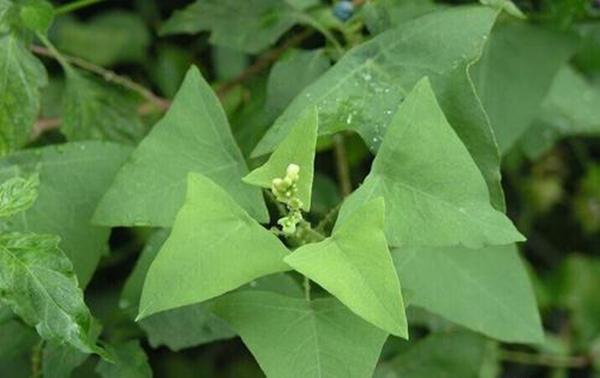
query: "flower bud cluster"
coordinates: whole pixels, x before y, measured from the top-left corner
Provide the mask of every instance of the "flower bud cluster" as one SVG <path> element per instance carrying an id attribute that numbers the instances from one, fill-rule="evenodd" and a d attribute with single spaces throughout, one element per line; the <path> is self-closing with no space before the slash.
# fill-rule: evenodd
<path id="1" fill-rule="evenodd" d="M 287 216 L 280 218 L 277 223 L 282 227 L 282 231 L 287 235 L 295 234 L 297 226 L 303 219 L 301 212 L 302 202 L 297 196 L 298 189 L 297 184 L 300 177 L 299 175 L 300 167 L 295 164 L 290 164 L 286 170 L 286 176 L 283 178 L 276 178 L 272 180 L 271 189 L 277 200 L 287 206 L 289 212 Z"/>

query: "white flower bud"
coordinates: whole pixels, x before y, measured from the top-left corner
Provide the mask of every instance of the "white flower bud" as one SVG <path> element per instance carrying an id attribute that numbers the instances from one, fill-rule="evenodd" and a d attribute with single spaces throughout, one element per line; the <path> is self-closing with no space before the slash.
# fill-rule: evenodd
<path id="1" fill-rule="evenodd" d="M 298 180 L 299 178 L 299 174 L 300 168 L 298 165 L 294 164 L 289 164 L 286 171 L 286 177 L 290 179 L 290 180 L 294 182 Z"/>

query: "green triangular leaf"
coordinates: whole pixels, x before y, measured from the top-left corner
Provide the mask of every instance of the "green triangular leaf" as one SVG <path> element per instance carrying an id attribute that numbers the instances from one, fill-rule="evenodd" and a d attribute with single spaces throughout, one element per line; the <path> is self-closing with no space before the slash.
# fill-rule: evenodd
<path id="1" fill-rule="evenodd" d="M 297 120 L 297 124 L 290 133 L 275 150 L 265 164 L 249 173 L 243 180 L 248 183 L 270 189 L 273 179 L 285 177 L 287 168 L 289 164 L 297 164 L 300 168 L 300 175 L 297 184 L 299 198 L 303 204 L 302 208 L 306 211 L 310 211 L 312 189 L 314 170 L 314 164 L 317 135 L 318 121 L 318 112 L 313 108 L 302 114 Z"/>
<path id="2" fill-rule="evenodd" d="M 402 248 L 391 251 L 404 288 L 411 293 L 410 304 L 424 308 L 449 320 L 502 341 L 511 342 L 537 343 L 543 341 L 543 332 L 535 298 L 526 272 L 515 247 L 513 245 L 492 247 L 476 250 L 461 247 L 445 248 Z"/>
<path id="3" fill-rule="evenodd" d="M 210 312 L 205 302 L 162 312 L 153 315 L 140 321 L 139 326 L 145 331 L 149 344 L 154 348 L 164 345 L 174 351 L 195 346 L 217 340 L 236 336 L 229 327 L 220 319 Z M 159 229 L 151 235 L 134 268 L 127 280 L 122 291 L 118 306 L 134 319 L 137 314 L 139 302 L 148 269 L 169 235 L 169 229 Z"/>
<path id="4" fill-rule="evenodd" d="M 287 378 L 334 377 L 362 378 L 371 376 L 387 334 L 358 317 L 333 298 L 308 301 L 272 293 L 255 291 L 244 291 L 230 294 L 218 299 L 214 310 L 229 323 L 240 335 L 267 376 Z"/>
<path id="5" fill-rule="evenodd" d="M 146 277 L 141 299 L 138 320 L 155 313 L 204 301 L 234 289 L 256 278 L 269 274 L 289 270 L 283 259 L 287 253 L 287 249 L 276 236 L 261 226 L 220 187 L 209 179 L 199 174 L 190 174 L 188 180 L 188 191 L 185 203 L 178 213 L 170 235 L 150 267 Z"/>
<path id="6" fill-rule="evenodd" d="M 225 115 L 219 101 L 196 67 L 192 67 L 188 72 L 186 77 L 168 112 L 136 149 L 129 160 L 118 173 L 113 184 L 102 200 L 94 217 L 94 223 L 115 226 L 149 225 L 170 227 L 184 200 L 188 172 L 202 173 L 223 187 L 257 220 L 266 222 L 268 218 L 263 198 L 259 190 L 242 182 L 241 178 L 247 173 L 247 166 L 233 138 Z"/>
<path id="7" fill-rule="evenodd" d="M 447 121 L 437 102 L 428 80 L 425 78 L 418 83 L 398 109 L 391 123 L 368 176 L 361 187 L 352 194 L 341 209 L 338 224 L 372 198 L 383 195 L 386 205 L 386 236 L 390 244 L 395 246 L 418 245 L 440 246 L 461 244 L 475 248 L 487 245 L 505 244 L 524 239 L 505 215 L 492 207 L 485 181 L 468 151 Z"/>
<path id="8" fill-rule="evenodd" d="M 0 161 L 0 181 L 18 175 L 23 177 L 38 173 L 40 181 L 38 197 L 31 208 L 6 220 L 8 230 L 55 234 L 61 237 L 60 247 L 72 262 L 81 286 L 85 287 L 91 278 L 102 255 L 106 252 L 110 228 L 91 225 L 90 220 L 101 197 L 109 186 L 115 174 L 131 152 L 131 148 L 113 143 L 90 141 L 32 149 L 14 153 Z"/>
<path id="9" fill-rule="evenodd" d="M 58 247 L 59 238 L 51 235 L 23 234 L 19 233 L 4 233 L 0 238 L 0 299 L 28 324 L 35 327 L 40 336 L 46 340 L 61 343 L 67 343 L 86 353 L 97 353 L 106 357 L 106 352 L 96 345 L 92 335 L 93 319 L 83 300 L 83 293 L 79 287 L 70 261 Z"/>
<path id="10" fill-rule="evenodd" d="M 389 333 L 402 337 L 408 338 L 407 323 L 400 285 L 387 245 L 383 230 L 384 220 L 384 203 L 381 197 L 365 205 L 355 213 L 341 226 L 336 229 L 331 237 L 321 242 L 302 246 L 283 260 L 293 268 L 316 282 L 331 293 L 358 315 Z"/>
<path id="11" fill-rule="evenodd" d="M 469 72 L 471 67 L 479 58 L 486 40 L 495 21 L 498 11 L 482 6 L 451 7 L 405 22 L 352 49 L 334 66 L 299 94 L 255 148 L 252 155 L 256 156 L 271 152 L 294 126 L 295 119 L 308 108 L 316 106 L 319 112 L 319 135 L 329 134 L 348 129 L 358 132 L 372 151 L 377 150 L 396 109 L 410 91 L 423 76 L 429 76 L 440 100 L 440 104 L 456 132 L 465 144 L 486 180 L 494 206 L 499 209 L 503 208 L 503 197 L 499 173 L 500 157 L 493 133 L 484 110 L 475 92 Z"/>

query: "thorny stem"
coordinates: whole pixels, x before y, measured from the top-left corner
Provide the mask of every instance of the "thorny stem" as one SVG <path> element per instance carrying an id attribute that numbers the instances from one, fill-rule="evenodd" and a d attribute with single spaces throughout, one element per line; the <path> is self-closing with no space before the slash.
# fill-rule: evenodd
<path id="1" fill-rule="evenodd" d="M 521 364 L 545 366 L 559 368 L 582 368 L 588 366 L 590 363 L 590 359 L 585 356 L 561 356 L 542 354 L 537 354 L 517 351 L 501 350 L 501 358 L 506 361 Z"/>
<path id="2" fill-rule="evenodd" d="M 82 8 L 104 1 L 105 0 L 80 0 L 78 1 L 74 1 L 70 3 L 58 7 L 54 10 L 55 15 L 59 15 L 69 13 Z"/>

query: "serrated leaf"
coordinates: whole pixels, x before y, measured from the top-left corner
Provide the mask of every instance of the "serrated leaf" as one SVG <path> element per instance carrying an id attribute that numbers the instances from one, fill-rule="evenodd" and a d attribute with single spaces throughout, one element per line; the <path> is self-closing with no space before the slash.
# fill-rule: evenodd
<path id="1" fill-rule="evenodd" d="M 570 35 L 547 29 L 520 21 L 498 23 L 493 30 L 480 61 L 474 66 L 473 77 L 477 90 L 495 133 L 501 153 L 506 153 L 526 130 L 534 119 L 543 100 L 550 88 L 555 75 L 573 53 L 576 45 Z"/>
<path id="2" fill-rule="evenodd" d="M 20 6 L 20 18 L 23 24 L 32 31 L 45 34 L 51 25 L 54 17 L 54 11 L 52 5 L 48 2 L 44 0 L 26 0 Z"/>
<path id="3" fill-rule="evenodd" d="M 376 326 L 390 333 L 408 339 L 408 329 L 400 285 L 387 245 L 383 230 L 384 224 L 384 203 L 381 197 L 366 204 L 358 210 L 342 225 L 334 230 L 333 235 L 322 242 L 304 245 L 283 260 L 293 268 L 317 283 L 335 296 L 355 313 Z"/>
<path id="4" fill-rule="evenodd" d="M 102 255 L 106 250 L 110 229 L 91 225 L 90 219 L 102 195 L 106 190 L 118 169 L 131 152 L 131 148 L 111 143 L 91 141 L 52 146 L 15 153 L 0 161 L 0 180 L 16 176 L 27 176 L 39 171 L 40 184 L 38 197 L 33 206 L 26 211 L 7 220 L 8 230 L 56 234 L 61 237 L 60 247 L 72 261 L 81 286 L 86 287 Z"/>
<path id="5" fill-rule="evenodd" d="M 219 186 L 206 177 L 199 174 L 190 174 L 188 178 L 188 191 L 185 203 L 177 215 L 171 234 L 154 260 L 147 274 L 141 298 L 138 319 L 144 318 L 155 313 L 205 301 L 234 289 L 252 280 L 269 274 L 290 270 L 283 260 L 288 251 L 274 234 L 262 227 Z"/>
<path id="6" fill-rule="evenodd" d="M 351 214 L 372 198 L 383 196 L 386 204 L 386 237 L 392 246 L 409 246 L 420 245 L 443 246 L 460 244 L 474 248 L 490 245 L 504 244 L 525 240 L 505 215 L 492 207 L 485 181 L 468 151 L 447 121 L 437 102 L 427 78 L 419 82 L 399 107 L 389 126 L 384 141 L 362 186 L 349 197 L 341 209 L 338 223 L 342 223 Z"/>
<path id="7" fill-rule="evenodd" d="M 394 112 L 410 90 L 423 76 L 429 76 L 440 100 L 440 104 L 456 132 L 463 141 L 485 178 L 495 207 L 501 209 L 504 201 L 499 179 L 499 155 L 492 131 L 480 102 L 474 90 L 469 74 L 470 67 L 479 57 L 486 39 L 495 20 L 497 11 L 481 7 L 455 7 L 431 13 L 402 24 L 349 51 L 341 60 L 314 83 L 301 92 L 279 118 L 254 150 L 253 157 L 272 151 L 294 126 L 294 120 L 307 108 L 316 106 L 319 112 L 319 135 L 329 134 L 348 129 L 359 133 L 372 151 L 377 150 Z"/>
<path id="8" fill-rule="evenodd" d="M 512 245 L 491 247 L 477 250 L 462 247 L 442 248 L 423 247 L 394 249 L 391 253 L 403 287 L 411 293 L 410 304 L 427 310 L 468 328 L 505 342 L 540 343 L 543 339 L 543 332 L 537 307 L 529 279 L 515 247 Z"/>
<path id="9" fill-rule="evenodd" d="M 66 88 L 63 100 L 64 104 L 63 121 L 60 131 L 71 141 L 95 139 L 101 139 L 124 143 L 134 144 L 142 138 L 146 130 L 137 113 L 137 102 L 125 93 L 74 69 L 66 69 Z"/>
<path id="10" fill-rule="evenodd" d="M 83 300 L 83 293 L 80 289 L 70 261 L 58 247 L 59 238 L 51 235 L 22 234 L 18 233 L 5 233 L 0 236 L 0 299 L 28 324 L 35 327 L 40 336 L 46 340 L 69 344 L 86 353 L 97 353 L 106 357 L 106 352 L 96 345 L 91 335 L 93 319 Z"/>
<path id="11" fill-rule="evenodd" d="M 548 94 L 543 103 L 535 121 L 519 141 L 519 145 L 528 157 L 535 159 L 552 147 L 559 139 L 571 136 L 589 136 L 600 135 L 600 87 L 594 85 L 580 73 L 575 70 L 571 65 L 566 65 L 560 70 L 555 79 Z"/>
<path id="12" fill-rule="evenodd" d="M 10 217 L 16 214 L 24 211 L 30 208 L 38 197 L 39 176 L 37 174 L 33 174 L 27 178 L 17 177 L 10 178 L 0 184 L 0 218 Z"/>
<path id="13" fill-rule="evenodd" d="M 187 74 L 186 78 L 167 113 L 143 140 L 117 175 L 113 184 L 104 196 L 93 219 L 96 224 L 116 226 L 148 225 L 170 227 L 184 200 L 188 172 L 202 173 L 224 187 L 253 217 L 262 222 L 267 222 L 268 216 L 260 190 L 242 182 L 241 178 L 247 174 L 247 166 L 233 138 L 225 115 L 219 101 L 203 78 L 196 67 L 191 67 Z"/>
<path id="14" fill-rule="evenodd" d="M 30 53 L 28 48 L 21 42 L 16 34 L 9 33 L 0 36 L 0 156 L 5 155 L 9 152 L 25 144 L 29 139 L 33 125 L 36 119 L 40 103 L 40 88 L 47 84 L 46 71 L 41 62 Z"/>
<path id="15" fill-rule="evenodd" d="M 297 184 L 297 196 L 302 202 L 302 208 L 306 211 L 310 211 L 313 179 L 314 173 L 314 165 L 318 123 L 318 114 L 316 109 L 310 109 L 298 118 L 297 124 L 287 137 L 280 144 L 271 155 L 265 164 L 254 170 L 244 177 L 242 180 L 248 183 L 266 188 L 271 188 L 273 179 L 286 177 L 286 168 L 291 164 L 295 164 L 300 167 L 299 178 Z"/>
<path id="16" fill-rule="evenodd" d="M 474 378 L 493 378 L 498 376 L 498 359 L 496 343 L 474 333 L 463 331 L 455 331 L 432 334 L 413 344 L 394 358 L 379 365 L 376 370 L 374 378 L 416 378 L 447 377 Z"/>
<path id="17" fill-rule="evenodd" d="M 234 0 L 199 0 L 181 10 L 177 11 L 163 24 L 160 30 L 161 34 L 176 34 L 180 33 L 193 34 L 206 30 L 211 32 L 210 40 L 213 44 L 225 46 L 250 53 L 257 53 L 274 43 L 299 20 L 299 12 L 286 2 L 279 0 L 247 0 L 242 2 Z"/>
<path id="18" fill-rule="evenodd" d="M 230 294 L 218 299 L 215 305 L 215 311 L 229 323 L 241 336 L 243 341 L 250 350 L 267 376 L 271 377 L 300 377 L 304 378 L 317 377 L 366 377 L 371 376 L 387 334 L 356 316 L 337 301 L 331 298 L 308 301 L 265 292 L 242 291 Z"/>
<path id="19" fill-rule="evenodd" d="M 115 357 L 115 363 L 100 361 L 96 367 L 95 371 L 103 378 L 148 378 L 152 377 L 152 371 L 145 352 L 137 340 L 134 340 L 123 343 L 117 344 L 113 346 L 109 346 L 109 349 Z"/>

